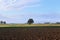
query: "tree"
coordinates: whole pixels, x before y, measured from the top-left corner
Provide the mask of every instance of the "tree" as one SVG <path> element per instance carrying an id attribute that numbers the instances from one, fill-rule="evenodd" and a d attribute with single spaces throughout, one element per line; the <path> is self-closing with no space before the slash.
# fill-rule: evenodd
<path id="1" fill-rule="evenodd" d="M 6 21 L 0 21 L 0 24 L 6 24 Z"/>
<path id="2" fill-rule="evenodd" d="M 1 24 L 3 24 L 3 21 L 1 21 L 0 20 Z"/>
<path id="3" fill-rule="evenodd" d="M 4 24 L 6 24 L 6 21 L 4 21 Z"/>
<path id="4" fill-rule="evenodd" d="M 33 19 L 29 19 L 27 23 L 30 24 L 34 23 L 34 20 Z"/>

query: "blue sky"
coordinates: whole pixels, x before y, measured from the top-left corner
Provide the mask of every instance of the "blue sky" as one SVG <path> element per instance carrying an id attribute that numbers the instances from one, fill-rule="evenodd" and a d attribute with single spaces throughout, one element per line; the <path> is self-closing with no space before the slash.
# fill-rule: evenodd
<path id="1" fill-rule="evenodd" d="M 7 23 L 26 23 L 27 22 L 29 18 L 33 18 L 35 22 L 35 23 L 48 22 L 58 22 L 59 21 L 60 23 L 60 0 L 0 0 L 0 20 L 7 21 Z"/>

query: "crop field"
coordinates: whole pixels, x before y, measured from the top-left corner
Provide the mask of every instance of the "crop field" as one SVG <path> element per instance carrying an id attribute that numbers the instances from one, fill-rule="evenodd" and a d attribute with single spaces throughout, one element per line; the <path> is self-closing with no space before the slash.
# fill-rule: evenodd
<path id="1" fill-rule="evenodd" d="M 60 24 L 54 24 L 53 26 L 52 24 L 44 24 L 44 25 L 43 24 L 39 24 L 37 25 L 37 24 L 28 25 L 28 24 L 0 24 L 0 40 L 60 40 L 60 26 L 56 26 Z M 45 26 L 46 25 L 46 26 Z"/>
<path id="2" fill-rule="evenodd" d="M 33 27 L 40 26 L 38 27 L 44 26 L 42 27 L 49 26 L 47 27 L 51 26 L 49 27 L 54 26 L 60 26 L 60 24 L 30 24 L 32 25 L 26 24 L 0 24 L 0 27 Z"/>

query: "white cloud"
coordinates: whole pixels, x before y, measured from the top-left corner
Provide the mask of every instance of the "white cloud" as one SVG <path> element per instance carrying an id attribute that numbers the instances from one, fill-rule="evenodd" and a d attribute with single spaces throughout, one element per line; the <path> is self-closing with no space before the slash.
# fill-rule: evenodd
<path id="1" fill-rule="evenodd" d="M 34 4 L 40 2 L 40 0 L 0 0 L 0 10 L 6 10 L 17 9 L 21 9 L 25 7 L 30 5 L 31 7 L 32 4 L 36 5 Z"/>

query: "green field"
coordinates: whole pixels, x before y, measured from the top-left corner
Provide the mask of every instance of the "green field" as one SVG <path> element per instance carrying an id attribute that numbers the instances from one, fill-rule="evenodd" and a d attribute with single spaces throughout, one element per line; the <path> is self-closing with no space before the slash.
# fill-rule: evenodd
<path id="1" fill-rule="evenodd" d="M 60 24 L 30 24 L 32 25 L 26 24 L 0 24 L 0 27 L 38 27 L 36 26 L 41 27 L 49 27 L 53 26 L 56 27 L 54 26 L 60 27 Z"/>

